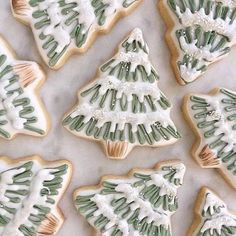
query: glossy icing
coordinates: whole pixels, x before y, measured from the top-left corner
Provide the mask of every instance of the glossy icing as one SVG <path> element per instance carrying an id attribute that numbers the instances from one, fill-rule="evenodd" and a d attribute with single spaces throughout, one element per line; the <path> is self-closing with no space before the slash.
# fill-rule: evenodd
<path id="1" fill-rule="evenodd" d="M 0 158 L 1 167 L 0 168 L 0 199 L 1 203 L 0 216 L 0 235 L 16 236 L 53 235 L 58 231 L 63 221 L 60 211 L 58 211 L 57 204 L 66 188 L 68 184 L 71 173 L 70 167 L 68 163 L 64 161 L 47 163 L 43 163 L 41 159 L 35 157 L 33 158 L 22 159 L 11 164 L 8 158 Z"/>
<path id="2" fill-rule="evenodd" d="M 201 203 L 201 207 L 197 209 L 196 214 L 199 215 L 201 220 L 190 229 L 190 233 L 187 235 L 196 236 L 210 235 L 213 236 L 222 236 L 226 234 L 230 236 L 235 235 L 236 231 L 236 216 L 231 213 L 228 209 L 225 203 L 214 193 L 210 189 L 204 188 L 206 189 L 201 190 L 201 197 L 200 194 L 197 200 Z"/>
<path id="3" fill-rule="evenodd" d="M 23 133 L 38 136 L 45 135 L 48 128 L 48 122 L 44 111 L 35 90 L 44 80 L 44 74 L 36 63 L 32 62 L 20 61 L 14 58 L 9 50 L 5 42 L 0 37 L 0 69 L 1 73 L 0 88 L 0 136 L 4 138 L 10 139 L 18 133 Z"/>
<path id="4" fill-rule="evenodd" d="M 164 235 L 171 235 L 170 217 L 177 210 L 177 190 L 183 181 L 183 177 L 185 172 L 185 165 L 175 162 L 168 164 L 161 164 L 153 170 L 134 170 L 129 176 L 124 178 L 114 177 L 105 177 L 98 188 L 92 187 L 80 188 L 75 194 L 75 204 L 78 210 L 88 221 L 95 229 L 99 233 L 108 236 L 114 235 L 115 232 L 120 235 L 127 236 L 133 235 L 137 236 L 146 235 L 156 235 L 160 232 Z M 162 191 L 167 186 L 171 186 L 171 188 L 175 189 L 174 193 Z M 165 185 L 161 184 L 163 183 L 164 176 L 173 176 L 173 178 L 165 178 Z M 145 230 L 141 227 L 145 223 Z M 97 224 L 97 222 L 101 222 L 101 224 Z"/>
<path id="5" fill-rule="evenodd" d="M 170 18 L 176 23 L 170 34 L 172 39 L 167 43 L 171 44 L 175 43 L 178 52 L 174 55 L 176 61 L 175 70 L 177 78 L 181 84 L 186 84 L 194 81 L 206 71 L 209 65 L 221 59 L 222 57 L 227 55 L 231 49 L 231 47 L 235 44 L 236 28 L 235 18 L 236 10 L 234 1 L 215 0 L 205 1 L 207 0 L 200 1 L 202 0 L 193 1 L 187 0 L 186 4 L 182 4 L 180 0 L 162 0 L 162 4 L 164 4 Z"/>
<path id="6" fill-rule="evenodd" d="M 65 118 L 63 124 L 72 132 L 76 135 L 93 139 L 99 140 L 103 142 L 110 141 L 119 141 L 126 142 L 127 145 L 136 145 L 145 144 L 155 146 L 163 145 L 174 142 L 179 138 L 178 132 L 170 116 L 171 105 L 168 100 L 158 87 L 158 76 L 149 59 L 149 50 L 143 38 L 141 30 L 135 29 L 130 35 L 120 46 L 117 54 L 100 68 L 98 77 L 92 82 L 79 92 L 79 103 Z M 155 129 L 157 129 L 157 136 L 154 137 Z M 122 137 L 117 133 L 122 132 Z M 163 128 L 163 132 L 159 130 Z"/>
<path id="7" fill-rule="evenodd" d="M 236 135 L 235 116 L 235 106 L 236 96 L 235 92 L 221 88 L 209 95 L 193 94 L 188 97 L 186 107 L 186 111 L 192 123 L 200 135 L 201 141 L 200 145 L 194 150 L 195 156 L 200 165 L 205 168 L 220 168 L 224 175 L 235 188 L 236 184 L 236 173 L 234 165 L 235 159 L 234 155 L 236 150 L 236 144 L 235 139 Z"/>
<path id="8" fill-rule="evenodd" d="M 94 33 L 98 31 L 108 30 L 118 15 L 123 15 L 130 12 L 141 0 L 99 0 L 94 3 L 90 0 L 64 0 L 60 1 L 56 0 L 37 0 L 33 1 L 29 0 L 12 0 L 12 4 L 13 14 L 18 18 L 30 24 L 36 39 L 37 44 L 41 54 L 46 63 L 51 67 L 56 69 L 59 68 L 71 52 L 76 50 L 81 53 L 87 50 L 91 43 L 94 37 Z"/>

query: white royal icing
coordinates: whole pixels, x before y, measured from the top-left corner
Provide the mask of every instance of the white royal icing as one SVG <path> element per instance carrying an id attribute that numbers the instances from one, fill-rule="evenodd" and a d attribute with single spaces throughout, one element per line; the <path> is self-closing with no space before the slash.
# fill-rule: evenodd
<path id="1" fill-rule="evenodd" d="M 114 199 L 118 199 L 124 197 L 130 209 L 130 215 L 126 216 L 126 220 L 127 219 L 132 216 L 135 210 L 139 209 L 139 215 L 137 216 L 139 221 L 145 219 L 148 224 L 152 224 L 158 227 L 162 225 L 166 229 L 170 229 L 170 217 L 175 212 L 167 211 L 160 207 L 156 208 L 148 201 L 144 199 L 142 193 L 141 193 L 144 186 L 136 186 L 135 188 L 133 184 L 138 180 L 134 177 L 126 179 L 117 179 L 119 178 L 111 179 L 106 179 L 106 181 L 113 183 L 117 185 L 115 188 L 116 194 L 101 194 L 100 191 L 102 189 L 92 190 L 86 189 L 84 192 L 83 190 L 78 194 L 81 196 L 94 195 L 91 199 L 96 205 L 98 209 L 93 213 L 94 219 L 90 217 L 90 223 L 94 224 L 98 216 L 102 215 L 109 219 L 109 223 L 106 225 L 105 230 L 101 235 L 108 236 L 115 225 L 121 231 L 123 236 L 140 236 L 141 234 L 133 228 L 132 224 L 128 224 L 128 222 L 116 213 L 114 211 L 114 207 L 110 204 Z M 156 171 L 144 172 L 144 174 L 151 176 L 151 180 L 147 180 L 144 185 L 148 186 L 154 185 L 161 188 L 159 193 L 159 197 L 170 194 L 169 189 L 171 190 L 172 197 L 176 197 L 179 185 L 175 185 L 168 182 L 163 176 L 168 172 L 161 170 L 154 170 Z M 182 183 L 185 170 L 185 166 L 181 163 L 173 165 L 167 171 L 176 171 L 174 178 L 179 178 L 180 182 Z"/>
<path id="2" fill-rule="evenodd" d="M 214 126 L 218 128 L 215 131 L 214 135 L 217 136 L 221 134 L 225 134 L 224 135 L 221 139 L 223 141 L 227 143 L 227 145 L 224 149 L 224 152 L 228 152 L 233 149 L 235 152 L 236 150 L 236 133 L 232 128 L 232 123 L 228 121 L 224 110 L 224 107 L 221 103 L 220 105 L 220 101 L 215 98 L 210 98 L 210 96 L 207 100 L 207 101 L 210 105 L 210 108 L 208 108 L 209 110 L 213 109 L 214 113 L 213 112 L 213 116 L 216 121 L 214 125 Z M 216 119 L 217 117 L 217 121 Z"/>
<path id="3" fill-rule="evenodd" d="M 206 212 L 209 210 L 211 215 L 213 215 L 215 212 L 215 208 L 217 208 L 217 211 L 219 207 L 221 211 L 225 211 L 226 207 L 225 203 L 218 197 L 215 195 L 211 193 L 207 193 L 206 197 L 205 198 L 205 202 L 203 207 L 203 211 Z"/>
<path id="4" fill-rule="evenodd" d="M 71 118 L 81 115 L 85 116 L 83 123 L 87 123 L 92 118 L 97 120 L 96 127 L 102 127 L 106 122 L 111 122 L 110 132 L 114 132 L 116 129 L 123 130 L 126 124 L 132 124 L 132 131 L 135 132 L 138 130 L 138 125 L 143 124 L 149 134 L 152 130 L 151 126 L 158 122 L 164 127 L 173 126 L 174 125 L 170 117 L 170 107 L 165 110 L 158 103 L 162 95 L 161 91 L 159 90 L 157 81 L 152 83 L 148 82 L 143 82 L 141 78 L 135 82 L 125 82 L 120 80 L 114 76 L 107 75 L 105 72 L 100 72 L 99 78 L 85 88 L 84 91 L 88 88 L 98 85 L 101 85 L 99 92 L 99 96 L 104 95 L 108 90 L 113 89 L 117 91 L 116 98 L 117 99 L 121 98 L 123 94 L 127 97 L 129 109 L 126 111 L 122 111 L 118 104 L 115 111 L 111 111 L 109 103 L 105 103 L 104 108 L 101 108 L 95 104 L 91 104 L 89 96 L 79 96 L 80 105 L 71 113 Z M 131 71 L 135 71 L 137 66 L 143 65 L 149 75 L 151 72 L 152 66 L 146 53 L 140 49 L 138 52 L 125 52 L 124 48 L 120 46 L 120 51 L 112 60 L 111 67 L 114 67 L 121 62 L 130 62 L 131 66 Z M 148 111 L 145 113 L 136 114 L 131 111 L 132 102 L 134 93 L 137 96 L 140 102 L 144 101 L 145 96 L 151 96 L 153 102 L 156 106 L 157 111 Z M 143 39 L 141 30 L 135 29 L 127 40 L 130 43 L 137 39 L 144 47 L 145 43 Z"/>
<path id="5" fill-rule="evenodd" d="M 19 229 L 20 225 L 25 225 L 28 227 L 32 227 L 37 228 L 29 219 L 30 215 L 33 214 L 38 215 L 39 212 L 37 208 L 33 207 L 36 205 L 43 206 L 50 208 L 50 214 L 51 214 L 58 218 L 58 224 L 60 224 L 59 214 L 56 207 L 56 203 L 59 199 L 65 188 L 67 183 L 66 178 L 69 177 L 65 174 L 62 178 L 62 185 L 60 189 L 58 189 L 58 194 L 49 197 L 56 202 L 54 204 L 46 202 L 47 199 L 45 195 L 43 197 L 41 194 L 41 189 L 47 189 L 47 187 L 43 185 L 44 181 L 50 181 L 54 179 L 55 175 L 50 173 L 55 171 L 55 165 L 51 164 L 47 166 L 42 165 L 40 162 L 34 159 L 25 161 L 20 161 L 16 164 L 8 164 L 4 158 L 0 160 L 0 214 L 9 218 L 9 222 L 4 226 L 0 227 L 0 235 L 5 236 L 25 236 Z M 29 176 L 22 177 L 22 181 L 30 181 L 30 186 L 19 184 L 13 181 L 14 177 L 25 172 L 26 170 L 24 167 L 18 168 L 26 163 L 32 161 L 33 163 L 31 170 L 31 175 Z M 12 202 L 9 200 L 13 197 L 16 197 L 16 194 L 9 192 L 9 190 L 16 191 L 22 190 L 27 191 L 27 195 L 17 195 L 21 202 Z M 11 208 L 16 210 L 15 214 L 10 213 L 5 209 Z"/>
<path id="6" fill-rule="evenodd" d="M 127 97 L 127 101 L 132 101 L 133 97 L 133 94 L 136 94 L 138 97 L 140 102 L 144 102 L 144 98 L 149 95 L 153 97 L 154 102 L 160 100 L 161 95 L 161 91 L 154 84 L 152 84 L 144 82 L 138 82 L 140 81 L 134 82 L 124 82 L 118 79 L 114 76 L 103 76 L 105 77 L 101 77 L 96 80 L 95 84 L 101 85 L 101 87 L 99 91 L 101 95 L 104 95 L 107 91 L 108 90 L 113 89 L 117 90 L 117 94 L 116 95 L 117 99 L 120 99 L 124 93 Z"/>
<path id="7" fill-rule="evenodd" d="M 189 43 L 186 42 L 186 38 L 183 36 L 182 35 L 179 39 L 182 50 L 190 56 L 192 56 L 197 59 L 200 59 L 205 58 L 203 59 L 210 62 L 214 60 L 220 56 L 221 56 L 222 52 L 221 51 L 217 51 L 211 52 L 211 45 L 209 45 L 199 48 L 196 46 L 197 40 L 193 40 L 193 42 Z"/>
<path id="8" fill-rule="evenodd" d="M 181 20 L 182 25 L 186 27 L 196 25 L 200 25 L 204 30 L 205 31 L 215 31 L 220 34 L 225 35 L 230 38 L 231 41 L 235 40 L 236 32 L 236 25 L 235 20 L 231 25 L 231 19 L 227 16 L 225 20 L 218 18 L 214 19 L 214 11 L 210 11 L 210 13 L 206 15 L 204 8 L 201 8 L 200 10 L 193 13 L 191 11 L 189 8 L 186 8 L 185 12 L 181 12 L 180 8 L 176 5 L 176 11 L 178 15 Z"/>
<path id="9" fill-rule="evenodd" d="M 69 34 L 63 25 L 62 19 L 60 11 L 59 4 L 57 0 L 46 0 L 48 1 L 43 1 L 38 4 L 39 10 L 47 10 L 47 13 L 50 20 L 50 25 L 46 26 L 45 27 L 43 31 L 44 35 L 53 35 L 55 39 L 55 40 L 58 44 L 56 51 L 59 53 L 68 45 L 70 44 L 71 38 Z"/>
<path id="10" fill-rule="evenodd" d="M 0 66 L 0 70 L 4 70 L 8 66 L 12 66 L 12 71 L 3 76 L 0 81 L 0 110 L 5 110 L 6 114 L 0 117 L 0 121 L 7 120 L 8 123 L 2 126 L 1 127 L 11 134 L 11 137 L 17 133 L 28 133 L 28 131 L 24 130 L 24 125 L 27 119 L 21 117 L 20 113 L 24 107 L 21 106 L 17 106 L 13 103 L 17 100 L 23 98 L 30 98 L 30 105 L 36 110 L 29 115 L 37 116 L 38 122 L 34 124 L 38 128 L 45 130 L 47 129 L 47 120 L 42 109 L 34 90 L 38 83 L 40 83 L 43 79 L 43 75 L 37 64 L 30 62 L 18 61 L 13 58 L 11 52 L 7 48 L 4 43 L 4 41 L 0 39 L 0 55 L 5 55 L 7 58 L 4 64 Z M 21 84 L 21 79 L 28 79 L 26 78 L 22 78 L 18 73 L 14 71 L 14 67 L 23 65 L 30 68 L 29 70 L 33 70 L 32 75 L 36 77 L 35 81 L 32 82 L 28 87 L 24 88 Z M 18 76 L 19 81 L 14 83 L 10 85 L 10 79 L 14 77 L 14 76 Z M 13 93 L 8 93 L 9 90 L 18 90 L 19 88 L 22 92 L 16 91 Z M 27 71 L 24 76 L 29 76 L 28 74 L 32 72 Z"/>
<path id="11" fill-rule="evenodd" d="M 34 206 L 36 203 L 40 205 L 42 204 L 47 206 L 46 201 L 47 196 L 41 196 L 40 192 L 43 187 L 43 182 L 53 180 L 54 176 L 50 174 L 50 170 L 46 169 L 43 169 L 38 172 L 34 177 L 32 181 L 28 197 L 23 200 L 21 208 L 17 210 L 16 214 L 14 215 L 12 219 L 3 230 L 2 235 L 15 236 L 18 231 L 19 227 L 23 224 L 28 221 L 28 219 L 29 215 L 33 212 L 35 212 Z"/>
<path id="12" fill-rule="evenodd" d="M 169 110 L 162 110 L 160 109 L 155 112 L 150 112 L 137 114 L 129 112 L 115 111 L 110 111 L 110 109 L 98 109 L 94 107 L 88 103 L 84 103 L 77 108 L 71 115 L 72 119 L 73 118 L 79 115 L 85 115 L 84 123 L 86 123 L 92 118 L 99 120 L 96 124 L 97 127 L 101 127 L 107 122 L 112 122 L 110 129 L 110 132 L 114 132 L 116 128 L 116 124 L 118 124 L 117 130 L 123 130 L 126 124 L 128 123 L 132 125 L 132 132 L 136 132 L 139 124 L 143 124 L 148 133 L 152 131 L 151 125 L 159 121 L 161 125 L 166 128 L 169 125 L 173 126 L 174 125 L 172 121 L 168 116 L 169 114 Z"/>

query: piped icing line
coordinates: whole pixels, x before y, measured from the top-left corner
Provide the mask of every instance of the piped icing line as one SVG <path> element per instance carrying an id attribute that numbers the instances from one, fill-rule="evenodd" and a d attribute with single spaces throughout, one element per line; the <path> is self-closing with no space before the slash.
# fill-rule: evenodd
<path id="1" fill-rule="evenodd" d="M 207 69 L 209 65 L 221 59 L 231 51 L 231 47 L 235 44 L 235 29 L 236 25 L 235 20 L 235 7 L 232 1 L 218 0 L 220 1 L 210 0 L 208 4 L 207 2 L 198 0 L 194 2 L 189 0 L 184 5 L 178 0 L 161 0 L 160 6 L 163 13 L 164 18 L 169 26 L 170 22 L 174 22 L 174 26 L 167 33 L 167 41 L 172 52 L 172 61 L 177 80 L 183 85 L 193 82 L 201 76 Z M 176 50 L 172 50 L 174 43 Z M 227 11 L 222 10 L 227 8 Z"/>
<path id="2" fill-rule="evenodd" d="M 162 146 L 176 141 L 180 136 L 175 125 L 170 116 L 171 104 L 159 88 L 158 83 L 159 78 L 149 59 L 149 50 L 140 29 L 136 28 L 131 33 L 121 44 L 119 47 L 118 53 L 107 62 L 100 67 L 97 78 L 80 91 L 78 95 L 79 99 L 79 104 L 64 117 L 63 124 L 68 130 L 76 135 L 100 141 L 105 145 L 108 157 L 120 159 L 125 158 L 129 151 L 136 145 Z"/>
<path id="3" fill-rule="evenodd" d="M 236 216 L 228 210 L 226 205 L 214 192 L 207 188 L 202 188 L 197 199 L 200 205 L 198 203 L 195 213 L 201 219 L 195 222 L 194 221 L 188 235 L 195 236 L 200 236 L 208 234 L 213 236 L 220 235 L 224 235 L 224 232 L 227 232 L 228 235 L 235 235 L 236 231 Z"/>
<path id="4" fill-rule="evenodd" d="M 13 161 L 5 157 L 0 157 L 0 206 L 1 204 L 0 213 L 0 223 L 1 221 L 0 232 L 1 235 L 16 236 L 14 235 L 25 236 L 29 233 L 36 235 L 54 235 L 60 228 L 63 222 L 63 218 L 61 212 L 58 208 L 57 205 L 69 182 L 71 177 L 71 164 L 66 161 L 61 161 L 47 162 L 38 157 L 34 156 L 35 157 L 23 158 Z"/>
<path id="5" fill-rule="evenodd" d="M 167 201 L 165 208 L 161 199 L 165 198 L 170 199 L 170 197 L 167 193 L 160 195 L 159 194 L 163 186 L 157 185 L 152 181 L 154 175 L 158 184 L 161 182 L 156 179 L 160 178 L 162 179 L 166 176 L 173 176 L 173 178 L 166 177 L 166 181 L 169 181 L 169 185 L 174 184 L 176 191 L 182 184 L 185 171 L 185 166 L 179 162 L 171 162 L 167 163 L 159 163 L 154 169 L 146 170 L 136 169 L 130 172 L 127 177 L 122 177 L 108 176 L 103 178 L 99 186 L 84 187 L 80 188 L 76 191 L 74 196 L 75 200 L 75 205 L 78 211 L 86 218 L 90 225 L 94 227 L 95 231 L 103 235 L 110 236 L 116 232 L 126 236 L 136 236 L 147 235 L 151 234 L 156 235 L 158 231 L 171 236 L 171 225 L 170 218 L 176 210 L 175 206 L 177 207 L 176 203 L 177 192 L 171 197 L 172 201 Z M 143 227 L 134 227 L 133 223 L 135 224 L 139 223 L 142 224 L 145 222 L 146 231 L 141 228 Z M 160 203 L 156 208 L 154 202 L 159 198 Z M 97 224 L 97 222 L 101 222 L 101 224 Z"/>
<path id="6" fill-rule="evenodd" d="M 208 14 L 207 15 L 204 9 L 205 8 L 201 8 L 196 12 L 192 13 L 192 12 L 188 7 L 185 12 L 181 12 L 180 8 L 177 5 L 176 10 L 177 14 L 183 26 L 188 27 L 194 25 L 200 25 L 203 29 L 205 31 L 215 31 L 219 34 L 227 36 L 230 40 L 230 41 L 234 41 L 236 36 L 235 32 L 236 26 L 236 22 L 232 23 L 232 19 L 228 17 L 225 20 L 218 18 L 215 19 L 212 11 Z"/>
<path id="7" fill-rule="evenodd" d="M 193 149 L 194 156 L 200 165 L 205 168 L 218 168 L 222 171 L 224 176 L 231 184 L 235 189 L 236 183 L 236 174 L 234 165 L 235 159 L 236 144 L 235 140 L 236 136 L 235 113 L 236 95 L 234 91 L 228 90 L 223 88 L 219 88 L 212 91 L 209 95 L 195 94 L 186 97 L 184 108 L 189 121 L 193 126 L 201 140 L 200 145 Z"/>
<path id="8" fill-rule="evenodd" d="M 86 51 L 97 34 L 97 32 L 106 32 L 112 25 L 119 16 L 124 16 L 133 10 L 142 0 L 100 0 L 97 4 L 93 4 L 91 0 L 65 0 L 61 1 L 55 0 L 34 1 L 22 0 L 12 0 L 12 10 L 15 17 L 26 22 L 30 25 L 35 36 L 37 45 L 42 56 L 46 63 L 52 68 L 58 69 L 70 54 L 75 51 L 82 53 Z M 21 6 L 27 4 L 27 9 Z"/>
<path id="9" fill-rule="evenodd" d="M 8 139 L 13 138 L 16 134 L 21 133 L 37 136 L 42 136 L 46 134 L 48 130 L 48 120 L 47 115 L 37 94 L 39 86 L 44 82 L 44 75 L 40 67 L 35 62 L 21 61 L 14 58 L 11 51 L 7 49 L 10 47 L 0 37 L 0 71 L 2 75 L 0 81 L 0 137 Z"/>

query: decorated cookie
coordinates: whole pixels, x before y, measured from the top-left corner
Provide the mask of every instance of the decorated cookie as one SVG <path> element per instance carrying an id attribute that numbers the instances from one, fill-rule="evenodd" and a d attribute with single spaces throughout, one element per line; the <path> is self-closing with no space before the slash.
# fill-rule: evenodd
<path id="1" fill-rule="evenodd" d="M 49 125 L 47 113 L 38 95 L 38 90 L 44 81 L 45 77 L 39 66 L 35 62 L 21 61 L 16 59 L 8 44 L 0 37 L 0 137 L 7 139 L 12 139 L 15 135 L 19 133 L 36 136 L 43 136 L 47 134 Z"/>
<path id="2" fill-rule="evenodd" d="M 193 223 L 188 233 L 188 236 L 236 236 L 236 215 L 229 211 L 226 205 L 214 192 L 209 189 L 204 187 L 201 190 L 198 196 L 196 204 L 195 211 L 196 218 Z"/>
<path id="3" fill-rule="evenodd" d="M 213 90 L 209 95 L 192 94 L 187 96 L 184 101 L 184 110 L 187 118 L 192 126 L 198 137 L 197 141 L 192 148 L 193 155 L 202 168 L 214 168 L 219 169 L 228 182 L 229 181 L 234 188 L 236 188 L 236 146 L 236 93 L 232 91 L 222 88 Z"/>
<path id="4" fill-rule="evenodd" d="M 39 51 L 46 64 L 50 67 L 54 69 L 60 68 L 71 54 L 75 52 L 84 53 L 90 46 L 95 39 L 96 35 L 101 32 L 108 32 L 116 21 L 122 16 L 124 16 L 131 12 L 143 0 L 11 0 L 13 15 L 22 22 L 31 26 Z"/>
<path id="5" fill-rule="evenodd" d="M 233 0 L 188 0 L 184 1 L 180 0 L 160 0 L 160 10 L 167 24 L 168 28 L 166 37 L 172 54 L 172 63 L 178 82 L 183 85 L 192 82 L 202 75 L 207 69 L 209 65 L 219 60 L 223 57 L 227 55 L 236 41 L 236 19 L 236 2 Z"/>
<path id="6" fill-rule="evenodd" d="M 185 166 L 178 161 L 161 162 L 153 169 L 135 169 L 130 172 L 128 176 L 121 177 L 117 176 L 106 176 L 102 178 L 100 185 L 80 188 L 75 192 L 74 197 L 75 205 L 80 214 L 84 216 L 89 223 L 95 230 L 95 235 L 106 236 L 111 236 L 115 235 L 124 236 L 148 236 L 152 235 L 159 236 L 171 236 L 171 217 L 178 208 L 177 197 L 177 190 L 182 185 L 185 172 Z"/>
<path id="7" fill-rule="evenodd" d="M 149 50 L 143 38 L 142 33 L 139 29 L 135 29 L 125 41 L 120 46 L 117 54 L 100 68 L 96 79 L 79 92 L 79 104 L 70 112 L 65 116 L 63 124 L 70 131 L 76 135 L 100 141 L 104 144 L 108 157 L 118 159 L 125 158 L 135 145 L 146 145 L 154 147 L 162 146 L 174 143 L 181 137 L 170 117 L 170 110 L 171 106 L 168 100 L 158 87 L 158 75 L 149 60 Z"/>
<path id="8" fill-rule="evenodd" d="M 0 230 L 0 234 L 3 236 L 50 236 L 55 235 L 60 228 L 64 220 L 63 215 L 57 205 L 68 185 L 71 177 L 72 168 L 70 163 L 66 161 L 61 161 L 47 162 L 36 156 L 33 157 L 14 160 L 4 157 L 0 158 Z"/>

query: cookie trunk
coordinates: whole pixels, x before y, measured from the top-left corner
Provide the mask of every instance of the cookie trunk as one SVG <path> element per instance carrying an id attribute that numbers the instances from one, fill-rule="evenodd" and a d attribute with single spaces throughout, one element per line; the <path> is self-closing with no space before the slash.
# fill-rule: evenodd
<path id="1" fill-rule="evenodd" d="M 112 159 L 116 160 L 125 159 L 130 149 L 129 144 L 128 142 L 117 142 L 107 141 L 105 144 L 106 151 L 109 158 Z"/>

